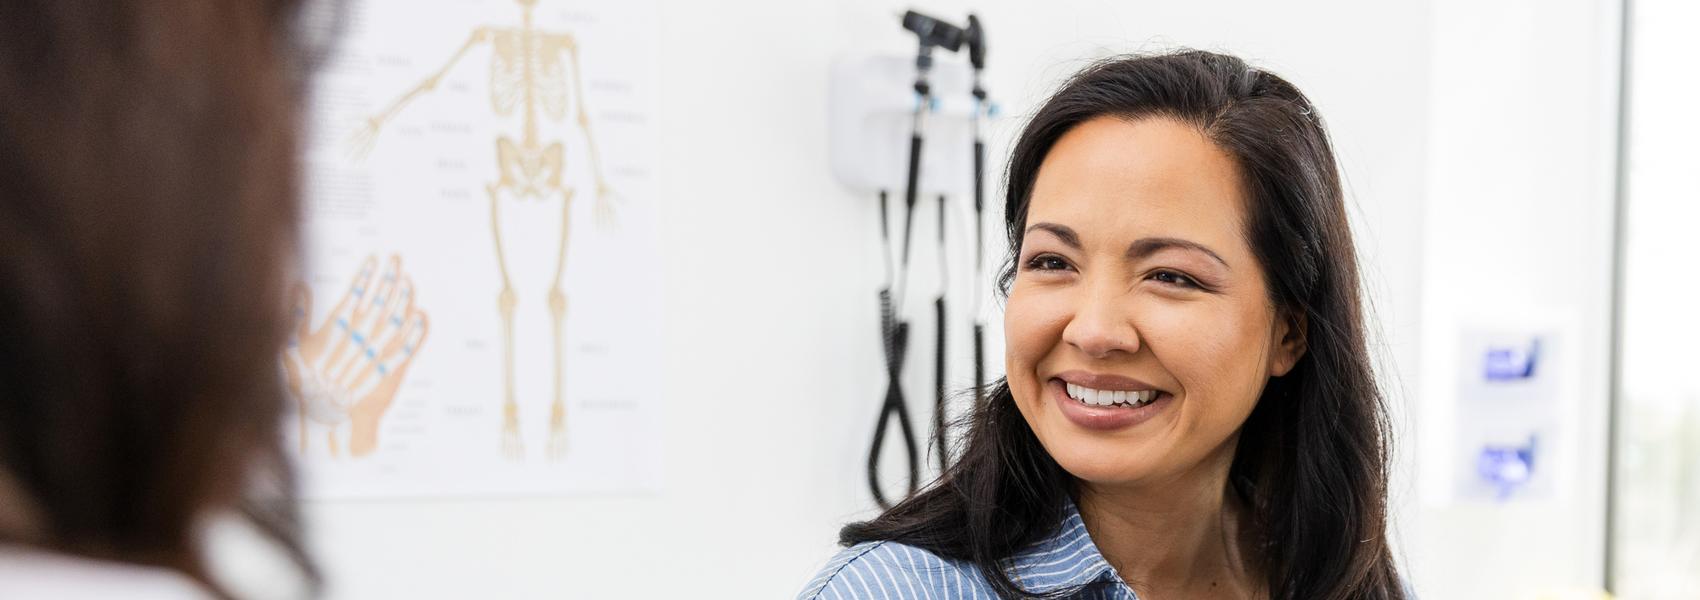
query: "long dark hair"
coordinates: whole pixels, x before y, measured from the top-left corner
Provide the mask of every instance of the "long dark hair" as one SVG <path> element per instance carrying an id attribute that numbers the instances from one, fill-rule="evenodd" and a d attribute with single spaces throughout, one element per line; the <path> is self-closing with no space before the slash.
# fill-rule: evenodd
<path id="1" fill-rule="evenodd" d="M 1229 474 L 1229 487 L 1245 508 L 1271 600 L 1399 599 L 1403 596 L 1386 537 L 1386 413 L 1366 348 L 1357 265 L 1335 159 L 1321 118 L 1309 100 L 1289 82 L 1231 56 L 1195 50 L 1103 60 L 1076 74 L 1038 110 L 1017 140 L 1008 170 L 1005 206 L 1010 259 L 999 278 L 1000 292 L 1007 295 L 1020 249 L 1032 187 L 1044 157 L 1064 132 L 1094 117 L 1164 117 L 1191 124 L 1235 157 L 1250 196 L 1245 234 L 1270 284 L 1271 300 L 1283 316 L 1303 318 L 1308 351 L 1286 376 L 1271 379 L 1243 427 Z M 841 531 L 841 544 L 890 539 L 974 564 L 1004 597 L 1029 597 L 1002 568 L 1004 559 L 1053 532 L 1075 487 L 1073 479 L 1047 454 L 1020 414 L 1006 382 L 999 381 L 966 419 L 968 430 L 959 456 L 933 485 L 870 521 L 850 524 Z"/>
<path id="2" fill-rule="evenodd" d="M 286 292 L 297 250 L 297 115 L 304 73 L 296 53 L 296 1 L 208 2 L 151 0 L 8 0 L 0 11 L 0 250 L 0 497 L 0 540 L 64 553 L 175 569 L 224 594 L 208 570 L 199 533 L 208 514 L 228 509 L 245 515 L 296 559 L 313 583 L 317 580 L 299 541 L 293 479 L 282 447 L 281 422 L 286 406 L 277 356 L 287 329 Z"/>

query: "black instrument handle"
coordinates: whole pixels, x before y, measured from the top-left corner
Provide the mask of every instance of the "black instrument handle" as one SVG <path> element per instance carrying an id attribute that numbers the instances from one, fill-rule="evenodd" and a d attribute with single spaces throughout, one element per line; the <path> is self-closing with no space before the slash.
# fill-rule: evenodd
<path id="1" fill-rule="evenodd" d="M 949 451 L 946 408 L 946 363 L 947 315 L 945 298 L 941 296 L 935 300 L 936 334 L 935 367 L 934 439 L 936 444 L 941 475 L 948 466 Z"/>
<path id="2" fill-rule="evenodd" d="M 910 227 L 907 223 L 912 222 L 918 199 L 919 172 L 922 147 L 922 136 L 918 130 L 911 135 L 906 188 L 905 192 L 906 212 L 906 220 L 903 251 L 903 264 L 907 265 L 909 260 L 911 245 L 911 237 L 908 232 Z"/>

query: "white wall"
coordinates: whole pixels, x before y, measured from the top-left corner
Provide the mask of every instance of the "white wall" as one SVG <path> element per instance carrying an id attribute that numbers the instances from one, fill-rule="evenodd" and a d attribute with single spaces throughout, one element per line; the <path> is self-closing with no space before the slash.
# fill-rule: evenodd
<path id="1" fill-rule="evenodd" d="M 1427 192 L 1423 215 L 1422 351 L 1415 420 L 1423 499 L 1406 518 L 1412 569 L 1420 592 L 1435 598 L 1529 598 L 1568 590 L 1597 589 L 1603 584 L 1605 448 L 1607 406 L 1617 86 L 1620 3 L 1594 0 L 1478 2 L 1443 0 L 1435 3 Z M 1451 501 L 1445 492 L 1449 477 L 1442 461 L 1452 449 L 1452 424 L 1479 417 L 1457 410 L 1456 347 L 1463 328 L 1485 326 L 1557 328 L 1565 335 L 1551 365 L 1562 369 L 1557 437 L 1548 440 L 1555 451 L 1545 468 L 1559 473 L 1552 497 L 1505 504 Z"/>
<path id="2" fill-rule="evenodd" d="M 705 2 L 661 0 L 663 95 L 658 104 L 667 286 L 665 347 L 655 349 L 655 372 L 668 396 L 665 491 L 653 496 L 311 503 L 312 541 L 338 598 L 660 597 L 678 589 L 709 597 L 788 597 L 833 550 L 838 526 L 871 513 L 862 467 L 883 384 L 874 293 L 881 276 L 873 200 L 846 192 L 830 176 L 827 153 L 827 66 L 836 53 L 853 51 L 912 52 L 895 21 L 905 2 Z M 1494 176 L 1467 166 L 1502 154 L 1531 154 L 1515 182 L 1521 194 L 1557 197 L 1576 210 L 1551 219 L 1538 248 L 1559 250 L 1567 239 L 1599 244 L 1591 228 L 1598 177 L 1591 158 L 1555 146 L 1597 142 L 1591 79 L 1551 80 L 1562 70 L 1510 37 L 1497 43 L 1535 74 L 1498 88 L 1465 56 L 1440 50 L 1470 21 L 1468 3 L 1369 3 L 1344 0 L 1276 3 L 1242 1 L 1143 3 L 1076 0 L 1039 4 L 1013 1 L 916 3 L 917 9 L 958 17 L 974 6 L 991 31 L 990 84 L 1014 117 L 1000 124 L 993 145 L 997 165 L 1023 115 L 1066 74 L 1101 53 L 1186 45 L 1237 53 L 1292 79 L 1316 101 L 1331 126 L 1345 173 L 1373 302 L 1384 334 L 1379 340 L 1391 397 L 1404 408 L 1417 378 L 1419 273 L 1435 285 L 1460 278 L 1446 266 L 1463 257 L 1422 251 L 1422 224 L 1460 210 L 1471 181 Z M 1438 529 L 1482 523 L 1482 518 L 1419 514 L 1406 449 L 1394 492 L 1397 512 L 1413 522 L 1398 531 L 1417 567 L 1413 580 L 1433 598 L 1491 597 L 1462 593 L 1467 565 L 1446 556 L 1472 546 Z M 1564 63 L 1591 65 L 1593 47 L 1569 36 L 1592 31 L 1587 1 L 1531 9 L 1541 52 L 1557 52 Z M 1599 274 L 1589 249 L 1554 256 L 1528 251 L 1534 279 L 1514 283 L 1525 293 L 1587 295 Z M 1471 86 L 1497 96 L 1478 112 L 1452 95 Z M 1498 128 L 1501 116 L 1518 127 L 1490 135 L 1499 145 L 1475 145 L 1464 133 Z M 1494 204 L 1512 196 L 1473 194 L 1471 202 Z M 1589 573 L 1579 553 L 1562 567 Z M 996 326 L 987 355 L 1002 355 Z M 1566 93 L 1534 94 L 1550 85 L 1569 85 Z M 1550 524 L 1556 513 L 1527 522 L 1528 528 Z M 1471 34 L 1492 42 L 1500 33 L 1485 29 Z"/>

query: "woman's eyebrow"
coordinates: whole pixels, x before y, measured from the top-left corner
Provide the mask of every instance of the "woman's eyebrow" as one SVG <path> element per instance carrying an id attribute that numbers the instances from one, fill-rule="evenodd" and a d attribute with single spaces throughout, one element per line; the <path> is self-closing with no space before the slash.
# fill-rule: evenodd
<path id="1" fill-rule="evenodd" d="M 1203 244 L 1183 239 L 1158 237 L 1160 238 L 1143 238 L 1130 245 L 1126 252 L 1126 257 L 1131 260 L 1141 259 L 1168 248 L 1198 251 L 1204 253 L 1231 270 L 1231 266 L 1215 252 Z"/>
<path id="2" fill-rule="evenodd" d="M 1041 222 L 1032 225 L 1027 228 L 1026 233 L 1031 234 L 1033 231 L 1038 230 L 1049 232 L 1059 239 L 1062 243 L 1078 251 L 1083 249 L 1078 235 L 1075 231 L 1068 227 L 1060 224 L 1045 222 Z"/>
<path id="3" fill-rule="evenodd" d="M 1185 239 L 1165 237 L 1139 239 L 1128 247 L 1125 256 L 1130 260 L 1142 259 L 1162 250 L 1171 249 L 1193 250 L 1204 253 L 1231 270 L 1231 266 L 1215 252 L 1205 245 Z M 1051 233 L 1062 243 L 1077 251 L 1083 249 L 1079 236 L 1073 229 L 1061 224 L 1041 222 L 1029 226 L 1026 231 L 1031 233 L 1037 230 Z"/>

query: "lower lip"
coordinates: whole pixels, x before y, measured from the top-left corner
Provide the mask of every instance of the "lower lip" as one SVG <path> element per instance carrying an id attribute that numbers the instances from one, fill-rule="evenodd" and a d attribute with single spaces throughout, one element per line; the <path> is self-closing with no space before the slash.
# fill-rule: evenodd
<path id="1" fill-rule="evenodd" d="M 1129 428 L 1149 420 L 1172 403 L 1172 395 L 1163 391 L 1153 402 L 1136 407 L 1088 405 L 1067 395 L 1066 384 L 1060 380 L 1052 379 L 1048 384 L 1050 395 L 1064 416 L 1075 425 L 1085 429 L 1105 431 Z"/>

